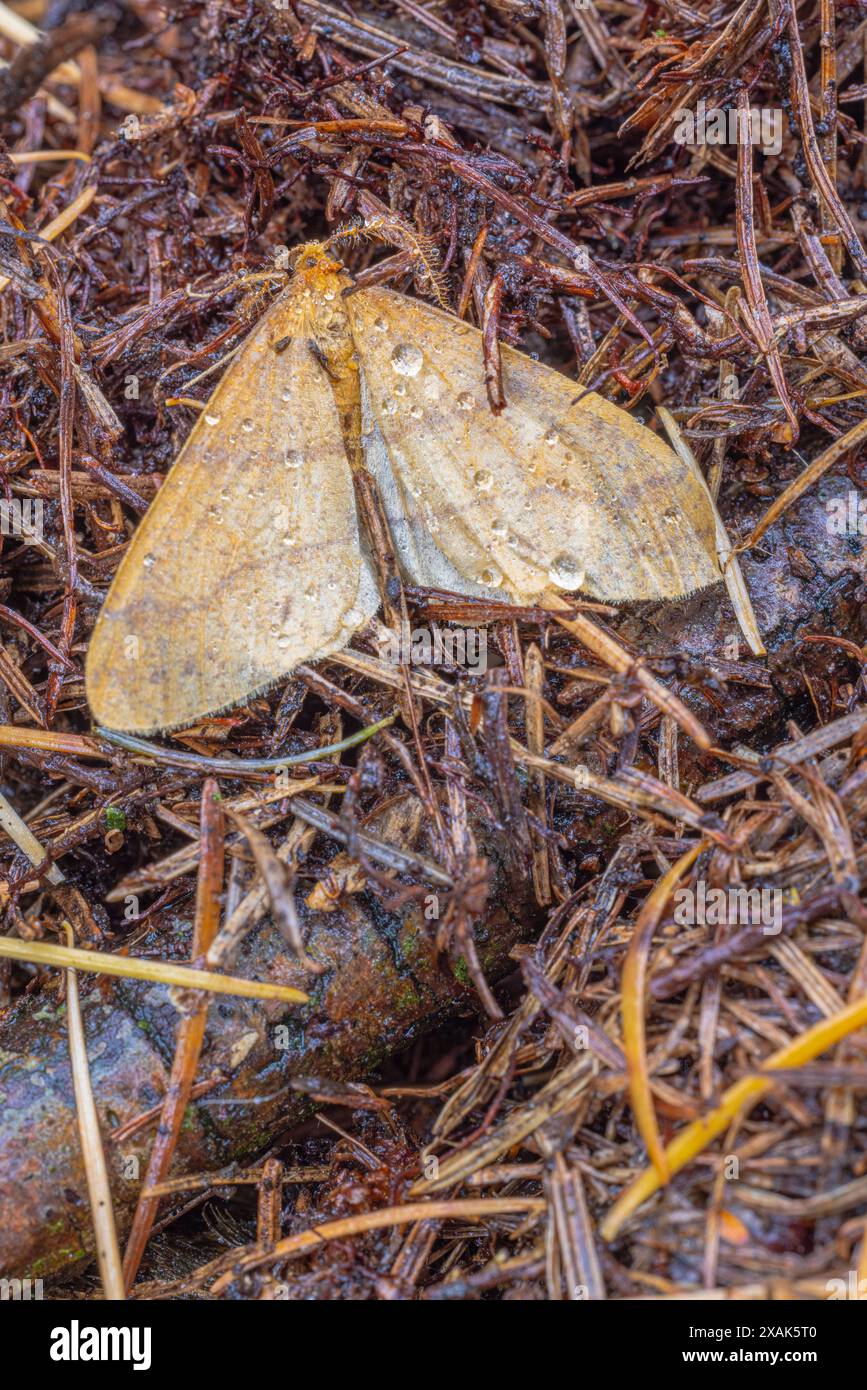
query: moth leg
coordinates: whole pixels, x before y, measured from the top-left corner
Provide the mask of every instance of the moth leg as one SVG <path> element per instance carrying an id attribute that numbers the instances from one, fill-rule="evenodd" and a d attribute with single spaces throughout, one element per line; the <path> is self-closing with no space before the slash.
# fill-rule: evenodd
<path id="1" fill-rule="evenodd" d="M 339 383 L 341 380 L 341 374 L 333 369 L 326 354 L 314 339 L 307 339 L 307 345 L 309 350 L 314 359 L 317 363 L 326 373 L 332 383 Z"/>

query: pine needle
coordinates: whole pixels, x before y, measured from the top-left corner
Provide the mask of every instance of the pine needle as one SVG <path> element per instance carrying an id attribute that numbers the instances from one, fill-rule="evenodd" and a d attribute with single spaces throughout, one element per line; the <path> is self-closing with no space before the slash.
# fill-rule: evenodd
<path id="1" fill-rule="evenodd" d="M 863 998 L 819 1022 L 768 1058 L 761 1073 L 747 1076 L 726 1091 L 719 1106 L 681 1132 L 666 1148 L 664 1158 L 671 1174 L 676 1173 L 706 1148 L 747 1104 L 753 1105 L 774 1086 L 773 1070 L 801 1066 L 860 1028 L 867 1026 L 867 999 Z M 662 1184 L 656 1169 L 650 1166 L 620 1195 L 599 1229 L 603 1238 L 610 1242 L 617 1236 L 626 1221 Z"/>
<path id="2" fill-rule="evenodd" d="M 172 962 L 142 959 L 39 942 L 2 937 L 0 941 L 0 956 L 39 965 L 45 965 L 141 980 L 188 989 L 202 989 L 215 993 L 251 998 L 268 999 L 300 1004 L 310 1002 L 307 994 L 292 987 L 234 977 L 188 967 Z"/>
<path id="3" fill-rule="evenodd" d="M 89 1070 L 84 1029 L 80 1008 L 77 975 L 73 968 L 67 971 L 67 1013 L 69 1049 L 78 1123 L 96 1245 L 96 1253 L 104 1294 L 107 1300 L 124 1301 L 125 1291 L 109 1179 Z M 69 942 L 74 940 L 71 927 L 65 921 L 63 925 Z"/>
<path id="4" fill-rule="evenodd" d="M 658 881 L 644 903 L 635 926 L 622 977 L 622 1020 L 629 1089 L 634 1116 L 659 1180 L 662 1184 L 669 1180 L 670 1174 L 660 1135 L 652 1097 L 646 1047 L 645 1014 L 645 988 L 648 956 L 654 932 L 677 885 L 706 846 L 705 841 L 700 841 L 686 852 Z"/>

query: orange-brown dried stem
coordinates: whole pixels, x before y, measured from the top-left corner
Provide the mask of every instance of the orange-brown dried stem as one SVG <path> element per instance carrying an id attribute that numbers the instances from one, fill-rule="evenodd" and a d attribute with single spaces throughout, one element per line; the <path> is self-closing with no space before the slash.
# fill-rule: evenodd
<path id="1" fill-rule="evenodd" d="M 178 1025 L 176 1046 L 169 1083 L 142 1191 L 157 1185 L 167 1175 L 195 1080 L 207 1019 L 210 997 L 204 994 L 193 1012 L 182 1017 Z M 224 822 L 216 780 L 209 778 L 202 788 L 200 836 L 201 847 L 192 952 L 194 961 L 204 957 L 218 930 L 225 855 Z M 127 1289 L 132 1287 L 159 1205 L 159 1198 L 140 1196 L 124 1255 L 124 1278 Z"/>

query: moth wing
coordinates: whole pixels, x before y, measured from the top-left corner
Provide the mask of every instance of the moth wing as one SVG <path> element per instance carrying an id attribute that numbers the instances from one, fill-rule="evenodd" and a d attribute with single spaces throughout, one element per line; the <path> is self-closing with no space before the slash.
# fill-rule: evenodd
<path id="1" fill-rule="evenodd" d="M 212 396 L 132 540 L 115 577 L 91 639 L 86 670 L 87 694 L 95 720 L 106 727 L 139 734 L 180 727 L 265 689 L 303 661 L 316 659 L 344 646 L 354 630 L 377 610 L 375 587 L 361 557 L 353 486 L 335 403 L 326 374 L 311 353 L 305 335 L 278 349 L 295 321 L 284 301 L 277 301 L 254 332 Z"/>
<path id="2" fill-rule="evenodd" d="M 383 288 L 371 288 L 345 299 L 372 413 L 384 440 L 404 509 L 427 529 L 452 566 L 472 585 L 505 589 L 517 602 L 527 602 L 552 586 L 612 601 L 680 597 L 719 581 L 714 520 L 705 491 L 686 464 L 649 430 L 595 393 L 580 396 L 580 388 L 562 375 L 509 348 L 502 349 L 506 409 L 496 417 L 487 405 L 480 331 L 431 306 Z"/>
<path id="3" fill-rule="evenodd" d="M 368 386 L 362 374 L 361 387 L 364 465 L 376 482 L 396 554 L 405 579 L 415 585 L 454 592 L 467 596 L 510 602 L 510 595 L 497 587 L 474 582 L 459 571 L 435 540 L 436 518 L 425 519 L 416 502 L 401 486 L 395 474 L 389 449 L 372 407 Z"/>

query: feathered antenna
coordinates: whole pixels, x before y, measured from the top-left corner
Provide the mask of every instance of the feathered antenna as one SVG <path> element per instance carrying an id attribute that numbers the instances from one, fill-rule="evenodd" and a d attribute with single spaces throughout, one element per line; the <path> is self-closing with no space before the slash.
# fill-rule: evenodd
<path id="1" fill-rule="evenodd" d="M 449 304 L 446 279 L 441 267 L 439 248 L 434 238 L 418 231 L 395 213 L 386 212 L 340 228 L 323 243 L 324 248 L 335 243 L 350 240 L 379 239 L 412 256 L 414 277 L 417 289 L 435 300 L 441 309 L 448 310 Z"/>

